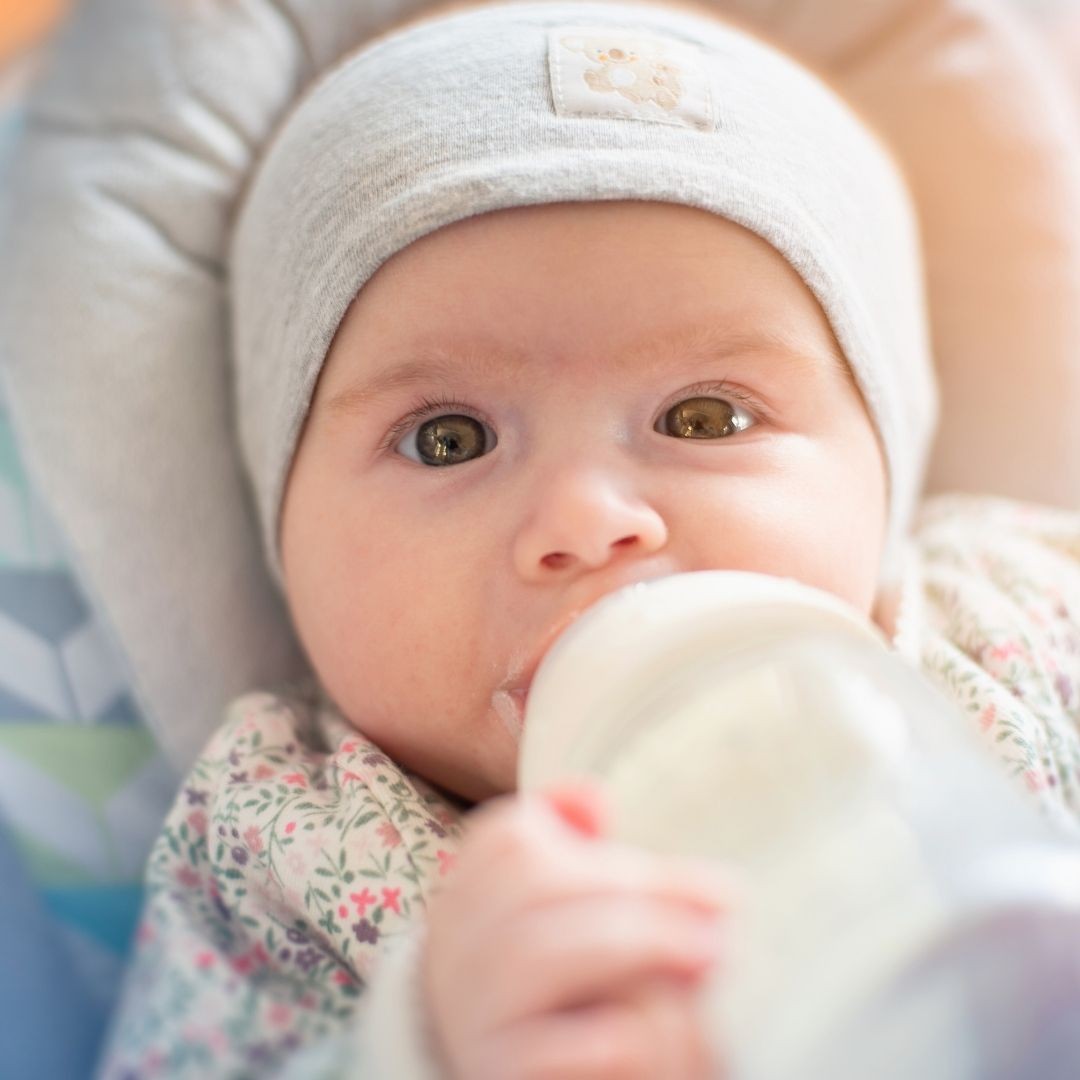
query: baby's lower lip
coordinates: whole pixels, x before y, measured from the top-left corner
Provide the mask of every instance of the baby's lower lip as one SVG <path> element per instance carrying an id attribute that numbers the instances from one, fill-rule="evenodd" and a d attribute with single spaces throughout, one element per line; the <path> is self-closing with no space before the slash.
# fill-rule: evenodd
<path id="1" fill-rule="evenodd" d="M 519 739 L 524 725 L 525 711 L 528 694 L 528 688 L 519 688 L 511 690 L 497 690 L 492 696 L 492 705 L 513 737 Z"/>

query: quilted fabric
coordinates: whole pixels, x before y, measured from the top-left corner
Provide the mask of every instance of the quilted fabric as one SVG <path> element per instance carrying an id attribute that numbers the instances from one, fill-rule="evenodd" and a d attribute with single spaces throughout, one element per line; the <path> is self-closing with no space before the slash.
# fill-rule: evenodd
<path id="1" fill-rule="evenodd" d="M 143 865 L 176 786 L 176 777 L 148 731 L 132 697 L 124 658 L 81 591 L 69 567 L 61 535 L 23 468 L 4 403 L 0 398 L 0 865 L 0 939 L 9 969 L 19 971 L 19 980 L 4 980 L 0 1075 L 66 1077 L 88 1073 L 119 986 L 141 901 Z M 21 120 L 12 100 L 0 105 L 0 187 L 8 148 Z M 63 1041 L 51 1037 L 59 1023 L 67 1035 Z"/>

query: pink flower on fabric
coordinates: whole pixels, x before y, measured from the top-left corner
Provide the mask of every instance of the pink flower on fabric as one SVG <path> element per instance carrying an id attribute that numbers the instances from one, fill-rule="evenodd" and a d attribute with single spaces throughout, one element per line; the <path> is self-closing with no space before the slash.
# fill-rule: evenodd
<path id="1" fill-rule="evenodd" d="M 189 865 L 185 864 L 178 868 L 176 874 L 176 879 L 179 884 L 186 888 L 198 888 L 201 884 L 202 880 L 198 872 Z"/>
<path id="2" fill-rule="evenodd" d="M 366 913 L 367 907 L 375 902 L 376 898 L 366 886 L 361 893 L 354 893 L 350 894 L 350 899 L 356 904 L 358 915 L 362 918 Z"/>
<path id="3" fill-rule="evenodd" d="M 151 1050 L 143 1057 L 143 1069 L 150 1074 L 158 1073 L 165 1064 L 166 1060 L 165 1054 L 159 1050 Z"/>
<path id="4" fill-rule="evenodd" d="M 351 985 L 354 981 L 351 975 L 343 969 L 338 969 L 334 974 L 333 981 L 339 985 Z"/>
<path id="5" fill-rule="evenodd" d="M 261 943 L 255 945 L 249 952 L 233 957 L 230 961 L 231 968 L 239 974 L 246 974 L 259 967 L 265 967 L 270 958 Z"/>
<path id="6" fill-rule="evenodd" d="M 400 915 L 400 901 L 401 887 L 397 888 L 382 888 L 382 902 L 381 906 L 385 909 L 391 910 Z"/>
<path id="7" fill-rule="evenodd" d="M 1023 655 L 1023 650 L 1016 641 L 1007 641 L 1001 645 L 991 648 L 990 653 L 991 657 L 996 660 L 1005 660 L 1014 655 Z"/>
<path id="8" fill-rule="evenodd" d="M 296 821 L 289 821 L 285 826 L 284 830 L 287 836 L 295 830 L 296 826 Z"/>
<path id="9" fill-rule="evenodd" d="M 278 1002 L 274 1002 L 269 1007 L 267 1011 L 267 1018 L 270 1024 L 277 1027 L 288 1027 L 291 1022 L 293 1013 L 291 1009 L 285 1004 Z"/>
<path id="10" fill-rule="evenodd" d="M 254 853 L 260 853 L 263 848 L 263 844 L 260 831 L 256 825 L 251 825 L 244 833 L 244 839 L 249 849 Z"/>
<path id="11" fill-rule="evenodd" d="M 340 752 L 347 754 L 351 754 L 355 752 L 357 748 L 356 742 L 351 740 L 342 743 L 340 746 Z"/>
<path id="12" fill-rule="evenodd" d="M 437 850 L 436 855 L 439 861 L 439 872 L 440 876 L 445 876 L 452 869 L 455 862 L 455 855 L 441 850 Z"/>
<path id="13" fill-rule="evenodd" d="M 307 787 L 307 779 L 305 775 L 298 772 L 286 774 L 282 778 L 283 783 L 294 784 L 303 787 Z"/>
<path id="14" fill-rule="evenodd" d="M 986 732 L 992 725 L 996 716 L 996 706 L 992 703 L 987 705 L 980 715 L 979 720 L 980 731 Z"/>
<path id="15" fill-rule="evenodd" d="M 253 776 L 254 780 L 263 780 L 271 777 L 274 773 L 274 769 L 268 764 L 264 762 L 259 764 L 254 771 Z"/>
<path id="16" fill-rule="evenodd" d="M 393 848 L 397 846 L 401 843 L 401 835 L 398 829 L 390 821 L 384 821 L 377 826 L 376 830 L 386 848 Z"/>
<path id="17" fill-rule="evenodd" d="M 1055 676 L 1054 682 L 1058 694 L 1064 705 L 1068 707 L 1071 702 L 1073 687 L 1071 682 L 1064 673 L 1058 672 Z"/>
<path id="18" fill-rule="evenodd" d="M 196 810 L 189 813 L 186 820 L 189 826 L 199 835 L 205 835 L 207 830 L 207 817 L 204 811 L 200 810 Z"/>
<path id="19" fill-rule="evenodd" d="M 195 958 L 196 966 L 201 969 L 207 969 L 214 965 L 215 959 L 214 953 L 204 950 L 197 954 Z"/>
<path id="20" fill-rule="evenodd" d="M 1048 786 L 1045 775 L 1041 771 L 1034 769 L 1025 770 L 1024 779 L 1030 791 L 1036 792 Z"/>

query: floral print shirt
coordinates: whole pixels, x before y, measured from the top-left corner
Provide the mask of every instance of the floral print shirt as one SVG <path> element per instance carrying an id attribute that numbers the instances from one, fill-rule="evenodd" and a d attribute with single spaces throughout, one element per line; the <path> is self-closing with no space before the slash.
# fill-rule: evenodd
<path id="1" fill-rule="evenodd" d="M 357 1024 L 357 1005 L 385 950 L 419 924 L 426 901 L 452 866 L 467 806 L 402 768 L 345 721 L 313 681 L 238 698 L 183 785 L 148 862 L 145 906 L 132 967 L 101 1065 L 103 1078 L 305 1076 L 383 1076 L 367 1068 L 349 1032 Z M 923 502 L 909 546 L 893 646 L 960 706 L 960 714 L 988 739 L 1014 783 L 1063 831 L 1080 838 L 1080 514 L 998 498 L 943 494 Z"/>

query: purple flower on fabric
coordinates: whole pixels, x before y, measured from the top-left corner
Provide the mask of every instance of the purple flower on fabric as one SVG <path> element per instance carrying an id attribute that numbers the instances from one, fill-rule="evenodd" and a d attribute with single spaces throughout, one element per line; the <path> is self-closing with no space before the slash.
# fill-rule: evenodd
<path id="1" fill-rule="evenodd" d="M 354 934 L 359 942 L 364 943 L 377 944 L 379 937 L 379 930 L 368 919 L 364 918 L 352 926 Z"/>
<path id="2" fill-rule="evenodd" d="M 287 938 L 294 943 L 299 944 L 303 944 L 309 941 L 308 936 L 300 930 L 295 928 L 290 928 L 286 933 Z"/>
<path id="3" fill-rule="evenodd" d="M 447 834 L 445 828 L 433 819 L 429 818 L 426 823 L 426 827 L 435 835 L 440 838 L 445 838 Z"/>
<path id="4" fill-rule="evenodd" d="M 241 772 L 233 772 L 229 774 L 230 782 L 233 783 L 247 783 L 247 771 Z"/>
<path id="5" fill-rule="evenodd" d="M 235 748 L 229 752 L 228 759 L 229 764 L 235 767 L 239 765 L 241 759 Z"/>
<path id="6" fill-rule="evenodd" d="M 247 1059 L 254 1064 L 265 1064 L 270 1060 L 271 1052 L 270 1047 L 264 1042 L 259 1042 L 251 1046 L 247 1052 Z"/>
<path id="7" fill-rule="evenodd" d="M 207 805 L 207 792 L 200 791 L 189 786 L 185 788 L 185 793 L 188 806 L 199 805 Z"/>
<path id="8" fill-rule="evenodd" d="M 279 951 L 279 957 L 282 961 L 286 961 L 290 959 L 291 955 L 291 950 L 287 948 L 284 948 Z"/>
<path id="9" fill-rule="evenodd" d="M 241 865 L 245 865 L 248 860 L 248 853 L 244 847 L 236 846 L 232 848 L 231 853 L 235 861 Z"/>
<path id="10" fill-rule="evenodd" d="M 299 968 L 306 973 L 318 964 L 323 958 L 322 953 L 318 950 L 312 947 L 308 947 L 299 951 L 296 955 L 296 963 Z"/>
<path id="11" fill-rule="evenodd" d="M 363 757 L 363 763 L 370 766 L 385 764 L 389 764 L 389 761 L 385 755 L 378 753 L 369 753 Z"/>
<path id="12" fill-rule="evenodd" d="M 1063 672 L 1058 672 L 1055 677 L 1055 685 L 1058 693 L 1064 705 L 1069 706 L 1072 696 L 1072 685 L 1070 681 Z"/>

